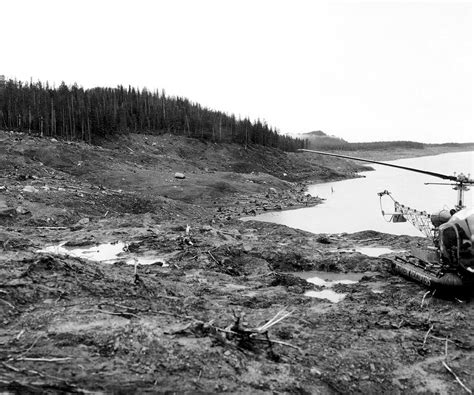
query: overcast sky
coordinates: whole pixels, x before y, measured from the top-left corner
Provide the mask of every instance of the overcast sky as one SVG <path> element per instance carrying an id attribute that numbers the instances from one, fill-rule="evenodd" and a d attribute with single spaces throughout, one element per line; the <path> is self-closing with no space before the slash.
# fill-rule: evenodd
<path id="1" fill-rule="evenodd" d="M 474 141 L 473 108 L 473 7 L 471 1 L 384 1 L 168 0 L 107 1 L 103 0 L 0 0 L 1 19 L 0 24 L 0 73 L 10 78 L 56 82 L 77 83 L 85 87 L 127 85 L 166 90 L 167 94 L 184 96 L 211 108 L 263 120 L 286 134 L 322 130 L 350 141 L 411 140 L 427 142 Z"/>

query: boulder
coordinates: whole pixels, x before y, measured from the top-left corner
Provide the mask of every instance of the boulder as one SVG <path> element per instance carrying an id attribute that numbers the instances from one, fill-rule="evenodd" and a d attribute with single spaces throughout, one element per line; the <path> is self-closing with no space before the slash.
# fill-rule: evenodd
<path id="1" fill-rule="evenodd" d="M 267 192 L 270 195 L 274 195 L 278 193 L 276 189 L 272 187 L 270 187 Z"/>
<path id="2" fill-rule="evenodd" d="M 24 215 L 30 213 L 30 212 L 31 211 L 26 208 L 22 206 L 18 206 L 16 209 L 16 213 L 22 215 Z"/>
<path id="3" fill-rule="evenodd" d="M 178 173 L 175 173 L 174 177 L 178 179 L 185 179 L 185 175 L 182 173 L 176 172 Z"/>
<path id="4" fill-rule="evenodd" d="M 37 193 L 40 191 L 34 187 L 35 186 L 28 185 L 23 188 L 23 192 L 33 193 Z"/>

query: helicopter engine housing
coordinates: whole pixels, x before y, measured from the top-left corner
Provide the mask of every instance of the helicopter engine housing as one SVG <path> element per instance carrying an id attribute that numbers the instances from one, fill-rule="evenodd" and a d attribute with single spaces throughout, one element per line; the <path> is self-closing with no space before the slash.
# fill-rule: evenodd
<path id="1" fill-rule="evenodd" d="M 431 222 L 433 226 L 437 228 L 441 225 L 447 222 L 448 222 L 451 217 L 451 215 L 450 211 L 446 209 L 443 209 L 439 211 L 431 214 L 430 217 Z"/>

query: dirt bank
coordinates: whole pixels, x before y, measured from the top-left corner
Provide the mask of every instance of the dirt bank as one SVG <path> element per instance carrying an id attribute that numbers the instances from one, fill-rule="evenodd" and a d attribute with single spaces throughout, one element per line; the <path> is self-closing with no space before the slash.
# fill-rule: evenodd
<path id="1" fill-rule="evenodd" d="M 278 225 L 237 221 L 238 216 L 262 210 L 316 203 L 298 182 L 313 173 L 322 180 L 350 176 L 357 168 L 348 166 L 333 172 L 333 162 L 319 163 L 280 153 L 207 145 L 169 136 L 142 136 L 99 147 L 53 141 L 18 134 L 0 133 L 0 160 L 0 389 L 18 393 L 103 391 L 107 392 L 296 393 L 461 393 L 463 389 L 443 363 L 469 388 L 473 388 L 471 323 L 474 313 L 469 297 L 440 297 L 427 292 L 426 288 L 392 274 L 388 260 L 356 252 L 361 247 L 387 247 L 397 251 L 426 243 L 425 239 L 366 232 L 349 235 L 316 235 Z M 121 247 L 113 261 L 97 264 L 94 253 L 104 244 Z M 355 278 L 358 283 L 310 283 L 298 275 L 316 270 L 325 280 Z M 332 291 L 344 298 L 338 303 L 304 295 L 308 292 Z M 186 178 L 174 178 L 180 171 Z M 58 254 L 68 247 L 68 255 Z"/>

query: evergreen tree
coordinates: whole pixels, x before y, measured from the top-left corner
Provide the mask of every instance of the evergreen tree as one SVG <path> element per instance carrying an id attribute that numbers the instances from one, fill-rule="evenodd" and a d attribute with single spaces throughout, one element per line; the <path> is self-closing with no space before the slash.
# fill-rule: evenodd
<path id="1" fill-rule="evenodd" d="M 151 92 L 146 89 L 140 90 L 130 87 L 84 89 L 76 85 L 67 86 L 63 81 L 58 88 L 52 88 L 47 84 L 9 80 L 0 84 L 0 127 L 5 129 L 39 133 L 44 136 L 48 136 L 71 140 L 82 140 L 88 142 L 118 133 L 134 132 L 155 134 L 172 133 L 214 142 L 234 142 L 247 146 L 253 144 L 273 147 L 288 151 L 292 151 L 305 146 L 305 141 L 279 135 L 277 131 L 261 121 L 251 122 L 248 118 L 236 120 L 235 116 L 205 108 L 184 98 L 167 96 L 164 90 L 160 92 Z"/>

